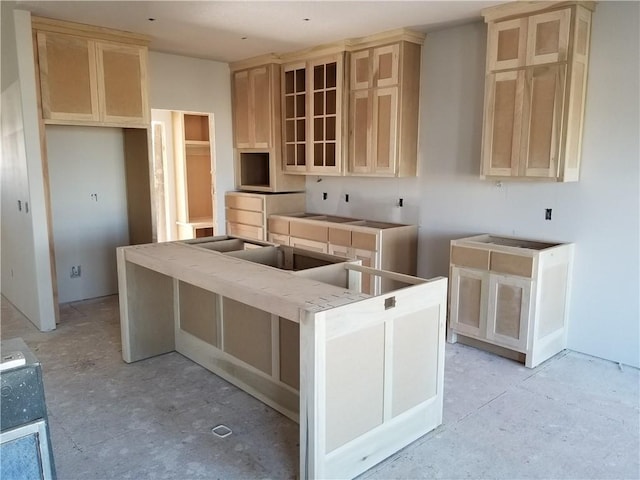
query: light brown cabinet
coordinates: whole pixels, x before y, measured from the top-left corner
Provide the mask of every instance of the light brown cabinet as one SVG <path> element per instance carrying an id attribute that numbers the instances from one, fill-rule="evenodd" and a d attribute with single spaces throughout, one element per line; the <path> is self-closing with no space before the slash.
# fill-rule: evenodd
<path id="1" fill-rule="evenodd" d="M 279 65 L 273 64 L 268 64 L 232 72 L 233 83 L 234 117 L 234 147 L 241 148 L 272 149 L 279 140 L 279 117 L 280 109 L 278 104 L 280 77 Z"/>
<path id="2" fill-rule="evenodd" d="M 304 212 L 306 199 L 304 193 L 270 193 L 226 192 L 225 197 L 226 226 L 227 234 L 229 235 L 258 240 L 267 240 L 267 220 L 271 214 L 282 213 Z"/>
<path id="3" fill-rule="evenodd" d="M 559 352 L 566 347 L 567 311 L 573 255 L 573 244 L 556 244 L 488 235 L 481 235 L 452 241 L 450 253 L 450 296 L 448 341 L 456 343 L 460 336 L 524 354 L 526 366 L 532 368 Z"/>
<path id="4" fill-rule="evenodd" d="M 281 67 L 280 63 L 240 62 L 232 65 L 232 87 L 235 160 L 235 179 L 236 189 L 265 192 L 275 192 L 298 191 L 304 189 L 304 178 L 292 175 L 286 175 L 282 166 L 281 99 Z"/>
<path id="5" fill-rule="evenodd" d="M 343 123 L 343 77 L 344 53 L 338 53 L 323 57 L 283 65 L 283 96 L 284 166 L 285 172 L 299 174 L 330 175 L 341 175 L 343 171 L 342 127 Z"/>
<path id="6" fill-rule="evenodd" d="M 362 266 L 411 275 L 415 275 L 417 266 L 417 226 L 390 223 L 318 214 L 307 213 L 298 215 L 270 215 L 268 222 L 268 241 L 363 261 Z M 363 273 L 362 278 L 362 291 L 371 294 L 384 293 L 398 287 L 394 281 Z"/>
<path id="7" fill-rule="evenodd" d="M 423 38 L 418 38 L 411 41 L 401 41 L 386 45 L 376 46 L 353 51 L 350 56 L 349 143 L 349 164 L 348 173 L 354 175 L 383 176 L 415 176 L 417 169 L 417 138 L 418 122 L 421 43 Z"/>
<path id="8" fill-rule="evenodd" d="M 591 18 L 591 6 L 568 1 L 561 4 L 546 3 L 541 6 L 508 4 L 483 11 L 488 27 L 487 67 L 481 176 L 502 179 L 519 178 L 561 181 L 577 181 L 579 176 L 580 154 L 587 72 Z"/>
<path id="9" fill-rule="evenodd" d="M 110 126 L 146 126 L 149 122 L 149 112 L 147 86 L 147 46 L 105 41 L 84 36 L 40 30 L 36 30 L 39 75 L 44 123 L 105 125 Z"/>
<path id="10" fill-rule="evenodd" d="M 209 115 L 204 113 L 184 112 L 172 112 L 173 135 L 176 187 L 176 214 L 179 240 L 213 235 L 215 206 L 214 201 L 214 169 L 211 139 L 212 126 Z"/>

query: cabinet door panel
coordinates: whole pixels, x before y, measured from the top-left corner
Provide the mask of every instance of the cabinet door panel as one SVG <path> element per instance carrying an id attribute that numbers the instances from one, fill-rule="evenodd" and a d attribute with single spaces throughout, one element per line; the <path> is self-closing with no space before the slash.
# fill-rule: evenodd
<path id="1" fill-rule="evenodd" d="M 517 68 L 524 66 L 526 53 L 526 20 L 522 19 L 517 19 L 490 24 L 488 33 L 489 71 Z"/>
<path id="2" fill-rule="evenodd" d="M 451 274 L 451 289 L 450 308 L 451 326 L 455 331 L 464 335 L 470 335 L 476 338 L 485 338 L 486 327 L 485 326 L 486 319 L 484 313 L 486 309 L 484 302 L 487 278 L 487 274 L 481 271 L 464 269 L 453 266 Z"/>
<path id="3" fill-rule="evenodd" d="M 540 14 L 529 17 L 528 22 L 527 65 L 537 65 L 545 63 L 555 63 L 567 60 L 567 53 L 569 41 L 569 30 L 571 14 L 571 9 L 567 9 Z"/>
<path id="4" fill-rule="evenodd" d="M 485 123 L 483 161 L 483 175 L 510 176 L 518 174 L 518 162 L 519 158 L 522 115 L 522 106 L 524 90 L 524 72 L 519 71 L 492 74 L 487 82 Z"/>
<path id="5" fill-rule="evenodd" d="M 261 67 L 252 70 L 250 74 L 251 78 L 251 90 L 254 116 L 251 125 L 253 128 L 254 139 L 253 137 L 254 148 L 269 148 L 271 144 L 271 88 L 269 75 L 269 71 L 267 67 Z"/>
<path id="6" fill-rule="evenodd" d="M 284 112 L 283 116 L 284 122 L 284 170 L 292 172 L 307 172 L 307 165 L 306 132 L 307 128 L 306 114 L 307 92 L 306 64 L 297 64 L 285 68 L 284 73 L 283 92 Z"/>
<path id="7" fill-rule="evenodd" d="M 38 32 L 37 37 L 43 115 L 45 119 L 99 121 L 98 104 L 98 90 L 96 72 L 95 43 L 87 39 L 61 34 Z"/>
<path id="8" fill-rule="evenodd" d="M 395 44 L 373 49 L 373 87 L 377 88 L 393 86 L 398 84 L 399 72 L 399 45 Z"/>
<path id="9" fill-rule="evenodd" d="M 375 151 L 373 172 L 377 174 L 383 174 L 394 175 L 396 168 L 396 157 L 398 94 L 398 87 L 391 87 L 389 88 L 374 90 L 373 97 L 373 108 L 374 136 L 373 143 Z"/>
<path id="10" fill-rule="evenodd" d="M 368 90 L 355 91 L 351 93 L 350 124 L 350 171 L 354 173 L 368 173 L 370 170 L 370 155 L 371 135 L 370 94 Z"/>
<path id="11" fill-rule="evenodd" d="M 103 116 L 103 121 L 115 123 L 130 123 L 135 124 L 148 123 L 148 105 L 146 91 L 146 77 L 147 73 L 145 48 L 133 46 L 97 43 L 99 99 Z"/>
<path id="12" fill-rule="evenodd" d="M 524 175 L 534 177 L 556 177 L 558 173 L 558 161 L 562 108 L 564 101 L 564 82 L 566 66 L 562 65 L 533 67 L 527 70 L 523 117 L 524 127 L 523 127 L 521 160 L 524 170 Z"/>
<path id="13" fill-rule="evenodd" d="M 249 99 L 249 72 L 245 70 L 234 73 L 234 134 L 236 148 L 251 148 L 251 141 L 249 127 L 250 120 Z"/>
<path id="14" fill-rule="evenodd" d="M 353 52 L 351 55 L 351 82 L 350 86 L 351 90 L 356 90 L 370 88 L 371 67 L 370 50 L 363 50 L 365 51 Z"/>
<path id="15" fill-rule="evenodd" d="M 530 312 L 532 304 L 531 300 L 532 286 L 532 280 L 490 274 L 489 280 L 489 291 L 487 329 L 487 337 L 497 343 L 522 352 L 526 351 L 528 323 L 532 317 Z"/>

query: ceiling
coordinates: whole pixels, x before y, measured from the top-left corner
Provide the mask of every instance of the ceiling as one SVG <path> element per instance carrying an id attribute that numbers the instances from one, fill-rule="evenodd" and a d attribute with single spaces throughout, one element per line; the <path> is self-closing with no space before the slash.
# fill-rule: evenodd
<path id="1" fill-rule="evenodd" d="M 30 11 L 35 15 L 119 29 L 148 35 L 152 38 L 150 49 L 158 51 L 226 62 L 231 62 L 269 53 L 285 53 L 344 39 L 363 36 L 403 27 L 427 32 L 447 26 L 479 20 L 482 9 L 505 1 L 318 1 L 66 1 L 39 1 L 17 0 L 18 7 Z"/>

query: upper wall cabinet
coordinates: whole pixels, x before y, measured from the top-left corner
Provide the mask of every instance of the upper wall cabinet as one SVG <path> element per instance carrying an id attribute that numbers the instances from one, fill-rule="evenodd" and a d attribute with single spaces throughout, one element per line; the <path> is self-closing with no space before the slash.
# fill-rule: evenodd
<path id="1" fill-rule="evenodd" d="M 234 140 L 236 148 L 255 148 L 268 149 L 273 147 L 279 139 L 275 137 L 279 130 L 279 109 L 280 65 L 274 64 L 267 64 L 232 72 L 232 80 L 234 112 Z"/>
<path id="2" fill-rule="evenodd" d="M 578 180 L 580 160 L 591 21 L 593 2 L 523 2 L 494 7 L 483 11 L 488 27 L 484 123 L 481 176 L 499 179 L 535 179 L 565 182 Z"/>
<path id="3" fill-rule="evenodd" d="M 423 36 L 407 41 L 400 41 L 389 44 L 354 50 L 350 56 L 349 141 L 349 164 L 348 173 L 352 175 L 383 176 L 415 176 L 417 169 L 417 142 L 419 98 L 421 45 Z"/>
<path id="4" fill-rule="evenodd" d="M 149 122 L 147 63 L 147 50 L 145 37 L 128 33 L 34 17 L 33 24 L 37 46 L 37 65 L 39 73 L 42 113 L 45 123 L 62 124 L 82 124 L 111 126 L 146 127 Z"/>
<path id="5" fill-rule="evenodd" d="M 299 191 L 304 189 L 304 178 L 298 176 L 286 175 L 282 165 L 281 102 L 281 65 L 279 60 L 267 56 L 231 64 L 232 106 L 234 131 L 235 165 L 234 171 L 236 188 L 240 190 L 263 192 L 278 192 Z"/>
<path id="6" fill-rule="evenodd" d="M 283 90 L 284 168 L 287 173 L 326 175 L 341 175 L 343 171 L 342 125 L 343 115 L 344 53 L 338 53 L 326 57 L 285 64 L 283 68 L 284 80 L 282 84 Z"/>

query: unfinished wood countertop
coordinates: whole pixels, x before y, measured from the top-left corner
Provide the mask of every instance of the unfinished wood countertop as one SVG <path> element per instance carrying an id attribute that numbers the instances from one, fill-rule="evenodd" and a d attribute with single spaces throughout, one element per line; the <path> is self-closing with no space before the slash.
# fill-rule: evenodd
<path id="1" fill-rule="evenodd" d="M 214 291 L 226 297 L 294 321 L 298 323 L 300 309 L 313 312 L 317 312 L 367 298 L 367 295 L 299 276 L 292 272 L 225 255 L 221 253 L 179 243 L 157 243 L 123 248 L 126 260 L 139 265 L 210 291 Z"/>

